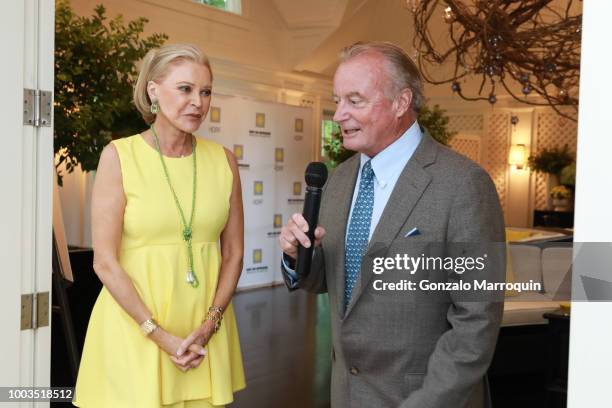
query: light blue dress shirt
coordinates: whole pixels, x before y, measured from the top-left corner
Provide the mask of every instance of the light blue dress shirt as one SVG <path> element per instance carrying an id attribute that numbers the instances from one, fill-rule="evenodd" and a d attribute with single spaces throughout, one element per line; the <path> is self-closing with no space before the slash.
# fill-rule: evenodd
<path id="1" fill-rule="evenodd" d="M 374 192 L 374 203 L 370 228 L 369 238 L 371 238 L 398 179 L 402 171 L 413 154 L 421 140 L 422 136 L 418 123 L 415 121 L 413 125 L 397 140 L 371 159 L 371 165 L 375 175 Z M 357 198 L 360 182 L 362 166 L 371 158 L 364 154 L 360 154 L 360 166 L 351 205 L 349 216 L 350 221 L 355 202 Z"/>
<path id="2" fill-rule="evenodd" d="M 403 135 L 379 153 L 373 159 L 364 154 L 360 154 L 360 166 L 353 194 L 349 216 L 349 221 L 352 214 L 353 209 L 359 190 L 362 166 L 369 160 L 371 160 L 371 165 L 374 172 L 375 179 L 374 188 L 374 203 L 370 227 L 369 238 L 370 240 L 399 177 L 407 163 L 414 153 L 422 138 L 422 134 L 418 122 L 415 121 L 411 127 L 405 131 Z M 283 265 L 292 279 L 292 288 L 297 282 L 297 277 L 294 270 L 290 269 L 283 258 Z"/>

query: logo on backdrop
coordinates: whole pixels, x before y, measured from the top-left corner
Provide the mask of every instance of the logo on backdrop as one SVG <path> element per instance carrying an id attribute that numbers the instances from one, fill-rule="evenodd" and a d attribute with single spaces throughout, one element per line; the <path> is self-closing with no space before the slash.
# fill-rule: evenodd
<path id="1" fill-rule="evenodd" d="M 301 196 L 302 194 L 302 183 L 300 182 L 293 182 L 293 195 L 296 196 Z M 300 204 L 304 202 L 304 198 L 288 198 L 288 204 Z"/>
<path id="2" fill-rule="evenodd" d="M 265 114 L 263 113 L 256 113 L 255 124 L 256 127 L 261 128 L 265 128 L 265 120 L 266 122 Z"/>
<path id="3" fill-rule="evenodd" d="M 274 214 L 274 219 L 273 224 L 274 228 L 282 228 L 283 223 L 282 222 L 282 214 Z"/>
<path id="4" fill-rule="evenodd" d="M 264 113 L 256 113 L 255 116 L 255 127 L 258 128 L 265 128 L 266 117 Z M 249 136 L 260 137 L 271 137 L 271 132 L 262 130 L 251 130 L 253 129 L 249 130 Z"/>
<path id="5" fill-rule="evenodd" d="M 300 182 L 294 182 L 293 185 L 293 195 L 298 196 L 302 194 L 302 183 Z"/>
<path id="6" fill-rule="evenodd" d="M 252 263 L 256 264 L 262 262 L 262 249 L 254 249 L 252 255 Z"/>
<path id="7" fill-rule="evenodd" d="M 213 107 L 215 106 L 211 107 L 210 116 L 210 122 L 213 123 L 220 123 L 221 121 L 221 108 L 219 107 Z"/>
<path id="8" fill-rule="evenodd" d="M 253 192 L 254 196 L 263 196 L 263 181 L 254 181 L 253 188 Z M 263 203 L 263 198 L 256 198 L 252 201 L 254 205 L 259 205 Z"/>
<path id="9" fill-rule="evenodd" d="M 263 181 L 254 181 L 254 189 L 253 191 L 254 195 L 263 195 Z"/>
<path id="10" fill-rule="evenodd" d="M 275 165 L 274 167 L 276 171 L 281 171 L 285 168 L 283 167 L 284 157 L 284 149 L 282 148 L 275 148 L 275 152 L 274 157 L 275 161 Z"/>
<path id="11" fill-rule="evenodd" d="M 302 133 L 304 128 L 304 122 L 302 118 L 296 118 L 294 124 L 294 132 L 298 133 Z M 299 141 L 303 140 L 303 135 L 301 134 L 296 134 L 295 133 L 294 138 L 295 141 Z"/>
<path id="12" fill-rule="evenodd" d="M 221 108 L 219 107 L 211 107 L 210 112 L 209 121 L 211 124 L 214 123 L 220 123 L 221 121 Z M 210 134 L 211 133 L 218 133 L 222 131 L 221 126 L 210 125 L 208 129 Z"/>
<path id="13" fill-rule="evenodd" d="M 284 149 L 282 148 L 275 148 L 275 162 L 278 163 L 282 163 L 284 160 Z"/>
<path id="14" fill-rule="evenodd" d="M 282 214 L 274 214 L 273 219 L 273 228 L 277 230 L 271 231 L 267 232 L 267 236 L 270 237 L 275 237 L 279 235 L 280 235 L 280 231 L 278 231 L 278 229 L 282 228 Z"/>
<path id="15" fill-rule="evenodd" d="M 237 160 L 243 160 L 243 145 L 235 144 L 233 146 L 233 152 L 236 157 Z"/>
<path id="16" fill-rule="evenodd" d="M 252 263 L 255 264 L 261 264 L 263 261 L 263 250 L 259 248 L 255 249 L 253 249 L 252 256 Z M 255 273 L 264 272 L 268 270 L 268 266 L 264 265 L 259 265 L 261 266 L 255 266 L 246 268 L 246 272 L 250 274 L 251 273 Z"/>
<path id="17" fill-rule="evenodd" d="M 239 168 L 243 169 L 249 169 L 251 166 L 247 163 L 240 163 L 240 161 L 244 159 L 244 149 L 243 145 L 239 144 L 234 144 L 233 147 L 233 152 L 236 158 L 239 163 L 238 164 Z"/>

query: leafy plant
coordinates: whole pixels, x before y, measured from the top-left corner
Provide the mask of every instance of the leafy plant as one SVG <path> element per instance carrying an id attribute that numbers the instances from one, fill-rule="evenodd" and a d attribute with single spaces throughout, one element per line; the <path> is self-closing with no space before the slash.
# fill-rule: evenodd
<path id="1" fill-rule="evenodd" d="M 445 115 L 446 110 L 442 109 L 437 104 L 431 109 L 426 106 L 422 107 L 418 117 L 418 121 L 421 126 L 426 129 L 435 140 L 444 145 L 448 145 L 457 132 L 448 130 L 449 117 Z"/>
<path id="2" fill-rule="evenodd" d="M 326 154 L 329 159 L 326 163 L 328 168 L 334 168 L 338 165 L 346 160 L 356 153 L 356 152 L 343 148 L 343 139 L 342 135 L 340 131 L 337 131 L 332 134 L 330 141 L 323 146 L 324 150 Z"/>
<path id="3" fill-rule="evenodd" d="M 561 170 L 560 175 L 560 180 L 561 184 L 572 187 L 575 186 L 576 172 L 576 163 L 573 163 L 567 166 L 566 166 Z"/>
<path id="4" fill-rule="evenodd" d="M 573 163 L 574 159 L 573 155 L 570 152 L 567 144 L 560 148 L 557 147 L 549 149 L 543 149 L 537 154 L 528 158 L 529 167 L 534 171 L 542 173 L 559 174 L 563 168 Z"/>
<path id="5" fill-rule="evenodd" d="M 138 74 L 135 65 L 149 50 L 160 46 L 168 37 L 164 34 L 154 34 L 145 38 L 140 38 L 148 19 L 142 18 L 125 23 L 120 15 L 107 21 L 103 5 L 96 6 L 94 14 L 90 17 L 77 16 L 71 8 L 69 0 L 58 0 L 56 7 L 55 50 L 54 148 L 57 156 L 56 168 L 64 164 L 69 174 L 79 163 L 84 171 L 90 171 L 96 168 L 102 148 L 113 138 L 135 133 L 146 127 L 132 102 L 132 89 Z"/>
<path id="6" fill-rule="evenodd" d="M 418 117 L 418 122 L 422 127 L 426 129 L 433 138 L 442 144 L 447 145 L 456 133 L 448 130 L 449 119 L 445 114 L 446 111 L 440 108 L 437 104 L 431 109 L 423 105 Z M 333 133 L 329 142 L 324 144 L 323 148 L 329 158 L 326 163 L 329 168 L 334 168 L 339 164 L 351 157 L 356 152 L 348 150 L 343 147 L 343 139 L 340 131 Z"/>

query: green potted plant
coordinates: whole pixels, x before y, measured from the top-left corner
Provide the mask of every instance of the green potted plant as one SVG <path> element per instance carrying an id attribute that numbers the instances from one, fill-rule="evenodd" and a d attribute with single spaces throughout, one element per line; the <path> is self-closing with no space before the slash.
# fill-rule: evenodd
<path id="1" fill-rule="evenodd" d="M 437 141 L 442 144 L 448 146 L 453 137 L 457 134 L 457 132 L 448 130 L 449 118 L 446 114 L 446 110 L 442 109 L 437 104 L 430 108 L 424 105 L 421 109 L 418 116 L 418 121 L 421 126 L 428 131 L 431 136 Z"/>
<path id="2" fill-rule="evenodd" d="M 562 171 L 572 165 L 575 161 L 573 154 L 569 150 L 567 143 L 561 148 L 557 147 L 541 149 L 536 155 L 529 156 L 528 163 L 531 170 L 546 175 L 547 189 L 547 207 L 550 209 L 554 207 L 552 195 L 552 190 L 561 183 L 559 178 Z M 571 176 L 571 169 L 567 172 L 567 177 Z M 574 178 L 575 176 L 575 166 L 574 168 Z"/>
<path id="3" fill-rule="evenodd" d="M 536 154 L 529 157 L 528 159 L 529 167 L 535 172 L 558 175 L 562 169 L 574 162 L 574 158 L 569 149 L 567 144 L 560 148 L 556 147 L 548 149 L 548 148 L 543 149 Z"/>
<path id="4" fill-rule="evenodd" d="M 573 189 L 575 185 L 576 173 L 576 164 L 575 162 L 563 168 L 560 173 L 560 183 L 563 185 L 571 187 Z"/>
<path id="5" fill-rule="evenodd" d="M 329 143 L 324 144 L 323 148 L 328 158 L 325 163 L 329 169 L 333 169 L 346 160 L 352 156 L 356 152 L 348 150 L 343 147 L 343 139 L 342 135 L 340 131 L 336 131 L 332 133 Z"/>
<path id="6" fill-rule="evenodd" d="M 147 19 L 141 18 L 125 23 L 120 15 L 107 21 L 103 5 L 96 6 L 92 17 L 82 17 L 75 14 L 68 0 L 59 0 L 56 5 L 55 35 L 54 144 L 59 183 L 62 169 L 69 173 L 79 164 L 84 171 L 95 170 L 103 147 L 114 138 L 136 133 L 146 127 L 132 103 L 132 89 L 137 76 L 136 63 L 151 49 L 161 46 L 168 37 L 164 34 L 155 34 L 141 39 Z"/>

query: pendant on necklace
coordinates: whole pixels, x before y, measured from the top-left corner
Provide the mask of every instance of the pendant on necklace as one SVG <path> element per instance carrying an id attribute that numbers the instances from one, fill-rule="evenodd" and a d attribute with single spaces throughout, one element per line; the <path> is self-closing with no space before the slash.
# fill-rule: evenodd
<path id="1" fill-rule="evenodd" d="M 183 240 L 189 242 L 192 238 L 192 231 L 190 227 L 189 226 L 185 226 L 183 230 Z"/>
<path id="2" fill-rule="evenodd" d="M 190 284 L 191 285 L 193 285 L 195 281 L 195 276 L 192 270 L 190 269 L 188 269 L 186 278 L 186 282 Z"/>

